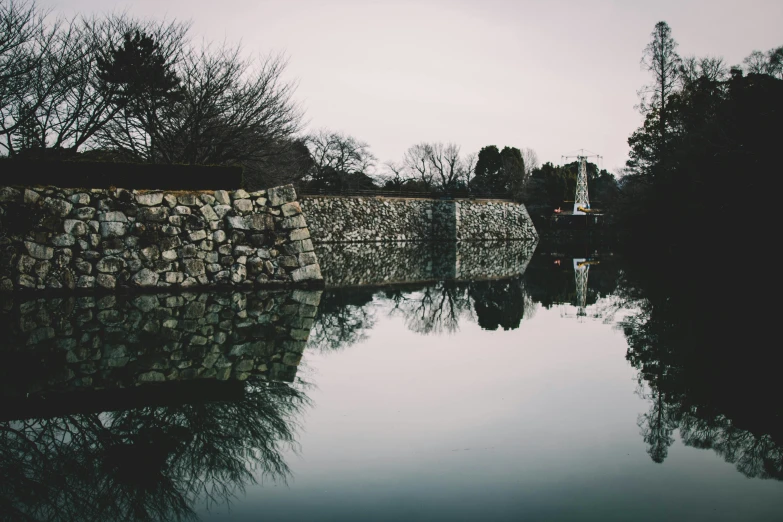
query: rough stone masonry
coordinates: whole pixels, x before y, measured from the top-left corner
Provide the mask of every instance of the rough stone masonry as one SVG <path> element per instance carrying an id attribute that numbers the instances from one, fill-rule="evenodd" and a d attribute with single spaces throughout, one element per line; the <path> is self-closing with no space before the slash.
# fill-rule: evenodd
<path id="1" fill-rule="evenodd" d="M 21 289 L 112 289 L 129 287 L 167 289 L 219 286 L 249 287 L 255 285 L 322 284 L 322 276 L 306 222 L 292 185 L 249 193 L 243 190 L 194 192 L 139 191 L 122 189 L 65 189 L 54 187 L 0 187 L 0 292 Z"/>
<path id="2" fill-rule="evenodd" d="M 315 243 L 414 241 L 521 241 L 537 242 L 538 235 L 524 204 L 509 201 L 456 199 L 452 200 L 414 199 L 391 197 L 361 197 L 305 196 L 300 202 L 308 220 L 309 230 Z"/>

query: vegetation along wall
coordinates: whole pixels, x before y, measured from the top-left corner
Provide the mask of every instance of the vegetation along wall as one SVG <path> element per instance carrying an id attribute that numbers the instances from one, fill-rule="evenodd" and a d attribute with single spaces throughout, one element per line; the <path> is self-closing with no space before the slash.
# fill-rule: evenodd
<path id="1" fill-rule="evenodd" d="M 292 186 L 288 185 L 251 193 L 244 191 L 143 191 L 119 189 L 78 189 L 19 187 L 0 187 L 0 289 L 111 289 L 127 287 L 170 289 L 204 286 L 251 286 L 255 284 L 322 284 L 322 277 L 306 222 Z"/>
<path id="2" fill-rule="evenodd" d="M 539 237 L 524 205 L 510 201 L 457 199 L 451 200 L 415 199 L 375 197 L 350 197 L 308 196 L 301 199 L 301 206 L 307 216 L 310 232 L 314 242 L 423 241 L 430 240 L 443 241 L 518 240 L 535 241 Z"/>

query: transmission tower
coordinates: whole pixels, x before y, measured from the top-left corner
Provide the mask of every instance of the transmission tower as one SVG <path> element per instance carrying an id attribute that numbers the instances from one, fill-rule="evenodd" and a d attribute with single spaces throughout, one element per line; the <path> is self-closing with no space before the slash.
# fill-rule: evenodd
<path id="1" fill-rule="evenodd" d="M 573 264 L 575 277 L 576 289 L 577 317 L 583 317 L 587 314 L 585 310 L 586 306 L 588 280 L 589 268 L 589 264 L 585 263 L 586 259 L 573 259 Z"/>
<path id="2" fill-rule="evenodd" d="M 587 158 L 591 157 L 602 158 L 601 156 L 596 154 L 592 155 L 585 155 L 585 150 L 580 148 L 580 154 L 575 156 L 562 156 L 563 159 L 576 157 L 579 164 L 574 201 L 573 212 L 574 215 L 585 215 L 584 209 L 590 209 L 590 205 L 588 192 L 587 173 Z"/>

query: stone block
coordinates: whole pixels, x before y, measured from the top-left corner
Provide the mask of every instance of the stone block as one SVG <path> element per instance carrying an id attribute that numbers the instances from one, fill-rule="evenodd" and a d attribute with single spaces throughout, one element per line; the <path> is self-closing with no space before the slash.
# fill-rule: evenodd
<path id="1" fill-rule="evenodd" d="M 204 230 L 195 230 L 197 231 L 190 232 L 188 236 L 191 242 L 192 241 L 200 241 L 206 239 L 208 233 Z"/>
<path id="2" fill-rule="evenodd" d="M 230 212 L 232 211 L 232 207 L 228 205 L 216 205 L 213 209 L 218 218 L 221 219 L 225 216 Z"/>
<path id="3" fill-rule="evenodd" d="M 71 219 L 65 219 L 64 222 L 64 232 L 78 237 L 86 235 L 88 232 L 88 227 L 83 221 Z"/>
<path id="4" fill-rule="evenodd" d="M 310 238 L 310 234 L 308 228 L 301 228 L 292 230 L 289 234 L 289 239 L 292 241 L 298 241 Z"/>
<path id="5" fill-rule="evenodd" d="M 181 263 L 184 265 L 185 271 L 188 275 L 193 276 L 205 275 L 205 265 L 203 260 L 197 259 L 186 259 Z"/>
<path id="6" fill-rule="evenodd" d="M 317 258 L 314 252 L 303 252 L 298 255 L 299 266 L 306 266 L 314 264 L 317 264 Z"/>
<path id="7" fill-rule="evenodd" d="M 211 206 L 207 204 L 207 205 L 200 207 L 200 211 L 203 217 L 208 221 L 217 221 L 219 218 Z"/>
<path id="8" fill-rule="evenodd" d="M 60 217 L 64 217 L 68 215 L 71 211 L 74 205 L 61 199 L 47 197 L 44 201 L 44 207 L 51 213 Z"/>
<path id="9" fill-rule="evenodd" d="M 300 214 L 301 215 L 297 215 L 285 218 L 281 222 L 281 227 L 284 229 L 295 229 L 302 228 L 306 227 L 306 222 L 304 216 Z"/>
<path id="10" fill-rule="evenodd" d="M 78 205 L 85 206 L 89 205 L 91 200 L 90 195 L 85 193 L 78 193 L 70 196 L 69 200 L 74 204 Z"/>
<path id="11" fill-rule="evenodd" d="M 169 214 L 168 208 L 164 207 L 148 207 L 139 209 L 136 220 L 140 222 L 165 223 L 168 222 Z"/>
<path id="12" fill-rule="evenodd" d="M 102 222 L 99 229 L 101 237 L 104 238 L 123 237 L 127 232 L 127 224 L 122 222 Z"/>
<path id="13" fill-rule="evenodd" d="M 179 205 L 192 206 L 200 205 L 200 201 L 195 194 L 184 194 L 178 196 L 177 199 Z"/>
<path id="14" fill-rule="evenodd" d="M 72 210 L 72 215 L 80 220 L 87 221 L 92 220 L 96 213 L 96 209 L 91 207 L 83 207 Z"/>
<path id="15" fill-rule="evenodd" d="M 244 214 L 251 212 L 253 209 L 253 204 L 251 200 L 247 199 L 238 199 L 234 201 L 233 206 L 236 212 Z"/>
<path id="16" fill-rule="evenodd" d="M 217 203 L 223 205 L 230 205 L 231 201 L 230 196 L 228 192 L 224 190 L 217 190 L 214 192 L 214 196 Z"/>
<path id="17" fill-rule="evenodd" d="M 294 201 L 281 205 L 280 209 L 284 217 L 288 217 L 296 215 L 303 213 L 302 212 L 299 202 Z"/>
<path id="18" fill-rule="evenodd" d="M 114 276 L 107 274 L 98 274 L 96 277 L 96 281 L 101 288 L 110 289 L 114 289 L 116 286 L 116 279 Z"/>
<path id="19" fill-rule="evenodd" d="M 23 199 L 24 203 L 29 204 L 34 204 L 38 202 L 41 196 L 35 191 L 29 189 L 25 189 Z"/>
<path id="20" fill-rule="evenodd" d="M 153 206 L 160 205 L 163 201 L 164 195 L 161 193 L 145 193 L 141 194 L 137 194 L 136 197 L 138 204 L 145 206 Z"/>
<path id="21" fill-rule="evenodd" d="M 121 271 L 125 266 L 125 262 L 122 258 L 116 257 L 105 257 L 98 260 L 96 264 L 96 270 L 102 273 L 117 273 Z"/>
<path id="22" fill-rule="evenodd" d="M 98 212 L 98 222 L 121 222 L 123 223 L 128 221 L 126 216 L 123 212 L 117 211 L 107 211 L 103 212 Z"/>
<path id="23" fill-rule="evenodd" d="M 24 243 L 29 255 L 33 258 L 43 260 L 48 260 L 53 258 L 54 254 L 54 249 L 51 247 L 39 244 L 34 242 L 27 241 Z"/>
<path id="24" fill-rule="evenodd" d="M 234 230 L 247 230 L 248 226 L 244 217 L 240 216 L 227 216 L 226 219 L 228 228 Z"/>
<path id="25" fill-rule="evenodd" d="M 136 273 L 131 279 L 131 282 L 135 285 L 141 287 L 151 287 L 156 286 L 160 277 L 158 273 L 146 268 L 143 268 Z"/>
<path id="26" fill-rule="evenodd" d="M 272 216 L 265 214 L 253 214 L 245 218 L 245 219 L 249 229 L 258 231 L 261 230 L 274 230 L 274 222 Z"/>
<path id="27" fill-rule="evenodd" d="M 299 262 L 297 258 L 293 256 L 280 256 L 278 259 L 278 265 L 287 268 L 296 268 L 300 266 Z"/>
<path id="28" fill-rule="evenodd" d="M 54 246 L 62 247 L 66 247 L 73 246 L 76 242 L 75 237 L 71 235 L 66 233 L 67 234 L 62 234 L 52 237 L 51 241 Z"/>
<path id="29" fill-rule="evenodd" d="M 274 207 L 278 207 L 282 205 L 296 200 L 296 194 L 293 185 L 284 185 L 286 186 L 276 187 L 268 190 L 267 193 L 270 205 Z"/>
<path id="30" fill-rule="evenodd" d="M 318 265 L 314 264 L 308 266 L 302 267 L 292 271 L 291 276 L 294 282 L 304 281 L 309 280 L 322 280 L 323 278 Z"/>

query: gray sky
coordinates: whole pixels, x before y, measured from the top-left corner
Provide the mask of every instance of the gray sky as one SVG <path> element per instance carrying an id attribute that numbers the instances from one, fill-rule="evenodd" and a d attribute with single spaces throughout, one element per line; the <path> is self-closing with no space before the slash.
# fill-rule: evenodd
<path id="1" fill-rule="evenodd" d="M 640 67 L 640 57 L 657 20 L 668 21 L 682 55 L 722 55 L 729 65 L 738 63 L 754 49 L 766 50 L 783 44 L 783 0 L 709 1 L 664 0 L 648 1 L 402 1 L 126 0 L 39 0 L 64 15 L 125 11 L 135 16 L 192 20 L 194 40 L 241 42 L 249 54 L 284 51 L 290 59 L 287 76 L 300 82 L 296 97 L 306 110 L 308 127 L 341 130 L 368 142 L 380 161 L 399 160 L 409 145 L 426 140 L 460 143 L 464 152 L 477 152 L 484 144 L 535 148 L 541 161 L 560 162 L 560 156 L 582 148 L 604 155 L 603 166 L 612 172 L 623 165 L 627 155 L 627 137 L 641 122 L 636 91 L 650 78 Z"/>

